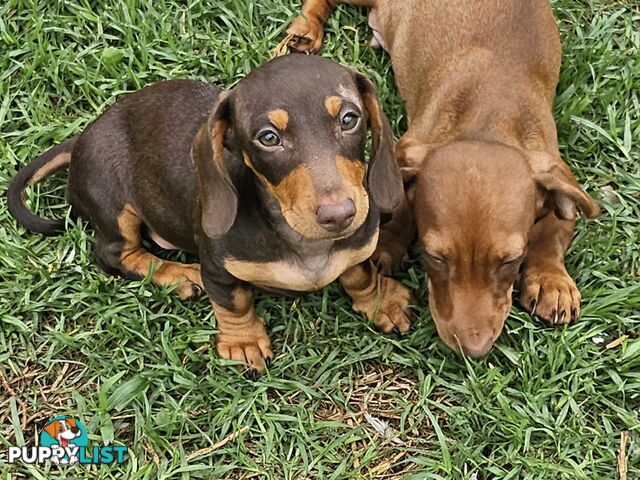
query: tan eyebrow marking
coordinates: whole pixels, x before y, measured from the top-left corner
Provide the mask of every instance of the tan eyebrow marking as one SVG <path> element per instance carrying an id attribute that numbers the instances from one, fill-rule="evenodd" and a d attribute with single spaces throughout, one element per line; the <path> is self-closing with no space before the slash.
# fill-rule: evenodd
<path id="1" fill-rule="evenodd" d="M 337 117 L 340 111 L 342 105 L 342 101 L 340 97 L 334 96 L 328 96 L 325 101 L 325 107 L 326 109 L 332 117 Z"/>
<path id="2" fill-rule="evenodd" d="M 281 109 L 276 109 L 268 113 L 268 117 L 271 123 L 279 130 L 285 130 L 287 127 L 289 119 L 289 115 L 285 110 Z"/>

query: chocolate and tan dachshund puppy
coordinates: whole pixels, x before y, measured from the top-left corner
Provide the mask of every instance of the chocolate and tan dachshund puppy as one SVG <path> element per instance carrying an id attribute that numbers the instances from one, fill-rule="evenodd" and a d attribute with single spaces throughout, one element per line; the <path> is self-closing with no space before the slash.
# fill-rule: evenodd
<path id="1" fill-rule="evenodd" d="M 221 357 L 244 362 L 260 372 L 273 354 L 263 321 L 254 310 L 250 285 L 279 292 L 305 292 L 320 289 L 338 278 L 351 299 L 355 310 L 366 314 L 382 332 L 409 330 L 410 291 L 400 283 L 379 275 L 369 259 L 378 241 L 380 211 L 392 211 L 403 199 L 402 179 L 393 154 L 393 139 L 373 85 L 364 76 L 324 58 L 292 55 L 274 60 L 253 71 L 229 92 L 197 81 L 175 80 L 151 86 L 121 99 L 81 133 L 44 153 L 16 175 L 7 194 L 11 214 L 30 230 L 48 234 L 64 229 L 64 223 L 34 216 L 24 205 L 24 189 L 61 167 L 69 165 L 67 196 L 74 212 L 89 220 L 96 233 L 96 258 L 103 270 L 135 279 L 149 276 L 159 286 L 175 285 L 182 298 L 195 295 L 203 288 L 211 299 L 218 324 L 217 349 Z M 161 260 L 144 249 L 141 236 L 146 235 L 163 248 L 178 248 L 198 255 L 201 263 L 188 265 Z M 372 132 L 373 147 L 367 173 L 364 160 L 368 126 Z"/>
<path id="2" fill-rule="evenodd" d="M 370 23 L 376 31 L 376 39 L 390 52 L 397 84 L 405 103 L 410 127 L 395 147 L 407 186 L 408 204 L 396 211 L 390 224 L 382 231 L 378 259 L 386 271 L 398 265 L 412 234 L 405 226 L 415 220 L 429 278 L 429 307 L 444 343 L 473 357 L 485 356 L 499 336 L 511 306 L 512 289 L 520 273 L 520 304 L 553 326 L 575 321 L 580 312 L 580 294 L 565 267 L 564 256 L 572 237 L 577 207 L 589 218 L 599 215 L 599 205 L 581 189 L 559 152 L 552 107 L 561 61 L 560 40 L 548 0 L 441 0 L 305 0 L 302 14 L 289 27 L 292 48 L 310 53 L 321 47 L 323 23 L 338 2 L 372 6 Z"/>

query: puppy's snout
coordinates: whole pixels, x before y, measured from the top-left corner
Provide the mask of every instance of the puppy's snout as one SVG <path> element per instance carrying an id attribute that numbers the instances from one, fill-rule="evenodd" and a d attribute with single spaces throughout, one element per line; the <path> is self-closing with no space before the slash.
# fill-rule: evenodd
<path id="1" fill-rule="evenodd" d="M 354 201 L 350 198 L 337 203 L 323 203 L 319 205 L 316 211 L 316 219 L 318 224 L 327 231 L 333 233 L 338 233 L 349 227 L 353 221 L 356 214 L 356 207 Z"/>
<path id="2" fill-rule="evenodd" d="M 495 341 L 494 335 L 492 331 L 484 331 L 472 330 L 463 337 L 459 337 L 460 345 L 466 356 L 476 359 L 479 359 L 487 355 L 492 348 Z"/>
<path id="3" fill-rule="evenodd" d="M 74 435 L 78 435 L 80 432 L 80 428 L 78 427 L 73 427 L 70 429 L 71 431 Z"/>

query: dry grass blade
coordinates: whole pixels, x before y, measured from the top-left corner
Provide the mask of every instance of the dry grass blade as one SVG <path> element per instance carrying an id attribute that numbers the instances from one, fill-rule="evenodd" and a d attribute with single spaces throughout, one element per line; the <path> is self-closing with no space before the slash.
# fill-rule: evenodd
<path id="1" fill-rule="evenodd" d="M 270 58 L 273 58 L 285 55 L 289 53 L 289 44 L 290 40 L 295 36 L 291 34 L 288 34 L 281 40 L 279 44 L 275 47 L 271 53 Z"/>
<path id="2" fill-rule="evenodd" d="M 628 466 L 628 460 L 626 452 L 626 446 L 629 436 L 629 432 L 623 430 L 620 437 L 620 446 L 617 459 L 618 463 L 618 471 L 620 480 L 627 480 Z"/>
<path id="3" fill-rule="evenodd" d="M 615 348 L 619 346 L 627 340 L 628 336 L 626 335 L 622 335 L 622 336 L 614 340 L 607 344 L 605 348 L 608 350 L 611 349 Z"/>
<path id="4" fill-rule="evenodd" d="M 243 426 L 239 431 L 231 433 L 226 437 L 220 441 L 213 445 L 209 447 L 203 448 L 192 453 L 187 456 L 187 461 L 190 461 L 196 458 L 202 457 L 208 455 L 213 452 L 227 444 L 229 442 L 235 439 L 246 432 L 250 428 L 247 426 Z"/>

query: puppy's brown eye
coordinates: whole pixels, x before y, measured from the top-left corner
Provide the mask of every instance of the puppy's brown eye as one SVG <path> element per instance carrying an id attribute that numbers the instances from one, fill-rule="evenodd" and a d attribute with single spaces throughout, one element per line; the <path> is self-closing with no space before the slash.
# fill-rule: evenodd
<path id="1" fill-rule="evenodd" d="M 344 131 L 348 131 L 354 129 L 358 123 L 359 118 L 355 113 L 351 112 L 346 112 L 341 118 L 341 129 Z"/>
<path id="2" fill-rule="evenodd" d="M 258 136 L 258 141 L 263 145 L 267 147 L 272 147 L 280 145 L 281 141 L 279 137 L 275 132 L 271 131 L 265 131 Z"/>

